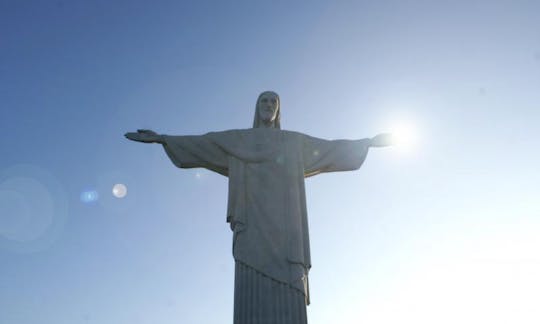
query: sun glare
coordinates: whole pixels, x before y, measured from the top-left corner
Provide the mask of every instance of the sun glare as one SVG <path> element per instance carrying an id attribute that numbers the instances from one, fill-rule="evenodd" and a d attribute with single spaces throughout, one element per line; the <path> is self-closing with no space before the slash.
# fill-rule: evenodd
<path id="1" fill-rule="evenodd" d="M 418 142 L 418 136 L 417 127 L 412 122 L 408 121 L 400 121 L 391 124 L 389 128 L 392 135 L 393 146 L 400 151 L 407 152 L 413 151 L 416 147 Z"/>

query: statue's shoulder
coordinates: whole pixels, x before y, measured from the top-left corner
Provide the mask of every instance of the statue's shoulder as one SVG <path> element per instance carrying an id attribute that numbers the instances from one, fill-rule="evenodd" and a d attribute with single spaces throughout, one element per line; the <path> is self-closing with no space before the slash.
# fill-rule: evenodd
<path id="1" fill-rule="evenodd" d="M 310 136 L 307 135 L 297 131 L 283 130 L 282 131 L 284 135 L 284 136 L 292 140 L 298 141 L 302 141 L 305 138 Z"/>
<path id="2" fill-rule="evenodd" d="M 219 143 L 223 145 L 233 145 L 249 141 L 252 136 L 252 129 L 232 129 L 228 130 L 220 131 L 215 131 L 204 134 L 204 136 L 215 143 Z"/>

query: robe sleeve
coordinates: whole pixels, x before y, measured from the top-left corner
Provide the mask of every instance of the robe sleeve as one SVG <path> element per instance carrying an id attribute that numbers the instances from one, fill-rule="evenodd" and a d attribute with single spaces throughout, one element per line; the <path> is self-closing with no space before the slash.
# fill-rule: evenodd
<path id="1" fill-rule="evenodd" d="M 163 146 L 168 156 L 175 165 L 180 168 L 193 168 L 202 167 L 228 177 L 228 155 L 224 149 L 215 141 L 216 133 L 208 133 L 208 134 L 196 136 L 174 136 L 164 135 L 164 142 Z"/>
<path id="2" fill-rule="evenodd" d="M 369 139 L 351 140 L 326 140 L 304 135 L 302 142 L 304 173 L 305 178 L 311 176 L 324 172 L 348 171 L 355 170 L 361 167 L 367 155 L 370 141 Z"/>

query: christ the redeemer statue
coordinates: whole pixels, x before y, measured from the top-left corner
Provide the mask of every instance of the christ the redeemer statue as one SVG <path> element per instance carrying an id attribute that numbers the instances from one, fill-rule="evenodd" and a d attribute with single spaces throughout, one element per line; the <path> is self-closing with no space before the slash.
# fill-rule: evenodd
<path id="1" fill-rule="evenodd" d="M 280 100 L 276 93 L 268 91 L 261 93 L 257 100 L 253 128 L 213 132 L 198 136 L 177 136 L 161 135 L 149 130 L 139 130 L 135 133 L 124 134 L 128 139 L 140 142 L 162 144 L 170 159 L 178 168 L 189 168 L 204 167 L 229 178 L 229 189 L 227 219 L 233 232 L 233 253 L 235 265 L 234 324 L 307 324 L 306 307 L 309 301 L 308 273 L 311 266 L 304 178 L 325 172 L 356 170 L 361 166 L 370 147 L 389 146 L 390 134 L 380 134 L 371 139 L 349 140 L 326 140 L 291 131 L 280 130 Z"/>

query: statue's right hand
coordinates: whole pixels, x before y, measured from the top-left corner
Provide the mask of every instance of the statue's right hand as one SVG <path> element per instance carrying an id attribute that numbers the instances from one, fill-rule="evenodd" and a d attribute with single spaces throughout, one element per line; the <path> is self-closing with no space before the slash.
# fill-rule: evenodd
<path id="1" fill-rule="evenodd" d="M 139 142 L 148 143 L 161 143 L 162 141 L 162 137 L 158 134 L 155 132 L 151 130 L 140 129 L 136 131 L 138 132 L 129 132 L 124 134 L 125 137 L 131 140 Z"/>

